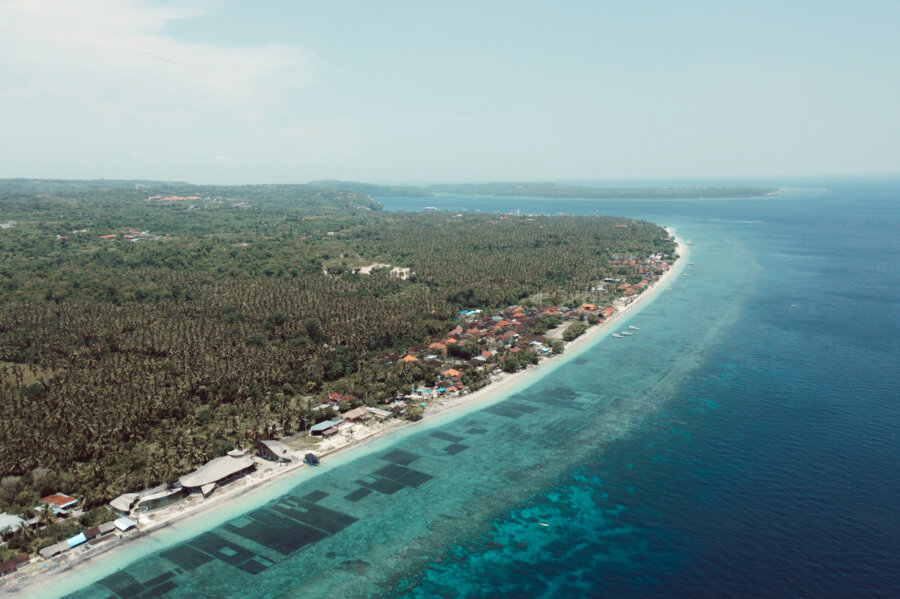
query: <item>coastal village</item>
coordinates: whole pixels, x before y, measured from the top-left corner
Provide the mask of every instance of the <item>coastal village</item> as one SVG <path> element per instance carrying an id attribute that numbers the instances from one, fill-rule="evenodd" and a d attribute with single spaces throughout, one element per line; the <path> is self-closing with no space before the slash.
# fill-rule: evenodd
<path id="1" fill-rule="evenodd" d="M 16 583 L 35 574 L 56 568 L 74 558 L 86 557 L 116 545 L 112 540 L 134 538 L 162 523 L 204 506 L 211 496 L 254 485 L 289 471 L 315 465 L 325 456 L 422 417 L 424 412 L 444 409 L 449 401 L 475 391 L 562 351 L 565 343 L 584 333 L 588 327 L 609 322 L 671 267 L 658 253 L 640 261 L 633 256 L 614 256 L 614 265 L 628 269 L 643 278 L 636 283 L 609 277 L 586 292 L 605 293 L 615 298 L 608 306 L 584 302 L 576 306 L 510 306 L 493 313 L 471 308 L 459 312 L 454 329 L 400 353 L 386 351 L 377 357 L 381 364 L 407 370 L 411 383 L 411 391 L 376 407 L 351 394 L 331 392 L 319 398 L 315 409 L 317 421 L 301 434 L 275 440 L 277 428 L 247 432 L 246 443 L 170 483 L 121 495 L 110 502 L 101 518 L 69 538 L 45 546 L 35 555 L 21 554 L 0 563 L 0 586 Z M 61 519 L 84 522 L 78 499 L 59 491 L 47 496 L 32 511 L 35 515 L 26 519 L 14 514 L 0 513 L 0 547 L 24 529 L 38 535 L 46 524 Z"/>

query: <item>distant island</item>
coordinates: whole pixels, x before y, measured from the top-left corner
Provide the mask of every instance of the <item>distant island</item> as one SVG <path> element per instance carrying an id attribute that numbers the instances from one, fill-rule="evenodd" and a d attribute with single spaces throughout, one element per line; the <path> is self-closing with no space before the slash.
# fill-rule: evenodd
<path id="1" fill-rule="evenodd" d="M 0 180 L 0 197 L 5 202 L 18 198 L 32 202 L 39 199 L 52 203 L 61 201 L 74 202 L 83 200 L 95 203 L 99 201 L 112 201 L 116 210 L 120 210 L 123 203 L 148 200 L 165 204 L 189 204 L 194 201 L 205 207 L 221 203 L 225 205 L 248 203 L 256 209 L 283 210 L 307 210 L 325 212 L 352 210 L 380 210 L 383 206 L 371 198 L 369 192 L 358 192 L 347 186 L 341 188 L 299 184 L 213 185 L 201 185 L 175 181 L 119 180 L 77 180 L 12 178 Z"/>
<path id="2" fill-rule="evenodd" d="M 420 187 L 410 186 L 387 186 L 356 182 L 328 180 L 309 182 L 310 186 L 328 189 L 342 189 L 376 197 L 428 197 L 443 193 L 465 195 L 485 195 L 503 197 L 528 197 L 574 199 L 694 199 L 762 197 L 776 194 L 780 190 L 774 187 L 754 186 L 708 187 L 629 187 L 611 188 L 567 185 L 559 183 L 538 183 L 504 182 L 473 184 L 443 184 Z"/>

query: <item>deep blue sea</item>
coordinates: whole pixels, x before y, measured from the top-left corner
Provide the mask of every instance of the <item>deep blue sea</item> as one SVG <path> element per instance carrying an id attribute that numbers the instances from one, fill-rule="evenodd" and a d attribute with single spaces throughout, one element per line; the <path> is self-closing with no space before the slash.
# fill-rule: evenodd
<path id="1" fill-rule="evenodd" d="M 420 210 L 427 205 L 453 210 L 624 215 L 671 226 L 692 243 L 682 276 L 626 323 L 641 327 L 632 338 L 608 338 L 564 359 L 503 399 L 376 443 L 261 494 L 177 531 L 163 532 L 90 567 L 43 594 L 76 598 L 189 597 L 244 598 L 391 597 L 699 598 L 708 597 L 900 597 L 900 179 L 774 182 L 787 190 L 772 198 L 690 201 L 586 201 L 442 196 L 435 198 L 381 198 L 388 210 Z"/>

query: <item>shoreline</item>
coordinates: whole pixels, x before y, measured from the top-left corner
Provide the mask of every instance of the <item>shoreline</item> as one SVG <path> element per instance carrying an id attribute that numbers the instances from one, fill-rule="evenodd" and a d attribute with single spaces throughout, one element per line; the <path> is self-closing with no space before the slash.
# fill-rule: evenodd
<path id="1" fill-rule="evenodd" d="M 138 532 L 111 539 L 97 546 L 58 558 L 33 562 L 20 570 L 21 576 L 12 583 L 0 586 L 0 595 L 57 597 L 49 587 L 62 577 L 84 572 L 89 566 L 104 562 L 115 550 L 140 546 L 138 541 L 157 538 L 154 533 L 181 529 L 229 501 L 250 497 L 276 483 L 296 485 L 303 481 L 290 475 L 305 471 L 312 475 L 315 470 L 304 463 L 300 457 L 305 450 L 295 450 L 298 460 L 286 466 L 268 465 L 216 491 L 214 495 L 206 499 L 190 498 L 159 513 L 138 518 L 140 526 Z M 460 416 L 462 406 L 486 406 L 503 400 L 523 386 L 567 363 L 616 331 L 612 324 L 634 315 L 670 286 L 673 280 L 687 265 L 690 249 L 668 226 L 665 230 L 675 239 L 678 258 L 663 275 L 625 306 L 620 306 L 606 322 L 589 327 L 584 334 L 565 344 L 565 352 L 545 358 L 536 364 L 512 374 L 500 373 L 485 387 L 466 395 L 445 398 L 427 406 L 422 418 L 416 422 L 392 420 L 384 427 L 317 455 L 321 458 L 351 454 L 376 440 L 399 436 L 400 431 L 417 432 L 438 426 L 445 420 Z"/>

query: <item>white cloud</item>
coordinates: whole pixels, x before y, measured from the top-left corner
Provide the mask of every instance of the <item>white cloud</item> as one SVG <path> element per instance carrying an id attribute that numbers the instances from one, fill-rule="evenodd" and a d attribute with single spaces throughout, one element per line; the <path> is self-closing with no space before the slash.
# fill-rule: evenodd
<path id="1" fill-rule="evenodd" d="M 139 149 L 142 167 L 155 162 L 158 172 L 133 174 L 166 178 L 166 164 L 180 164 L 214 148 L 223 152 L 216 159 L 240 160 L 240 152 L 255 152 L 257 161 L 266 159 L 260 152 L 269 136 L 278 140 L 284 127 L 310 128 L 306 122 L 295 122 L 296 107 L 316 73 L 316 54 L 296 46 L 280 44 L 233 46 L 176 39 L 166 33 L 168 23 L 202 14 L 204 5 L 194 2 L 165 7 L 137 0 L 15 0 L 0 3 L 0 129 L 5 139 L 0 149 L 0 176 L 127 176 L 129 166 L 121 161 Z M 85 170 L 86 165 L 105 162 L 116 168 Z M 272 161 L 280 161 L 281 153 L 273 153 Z"/>

